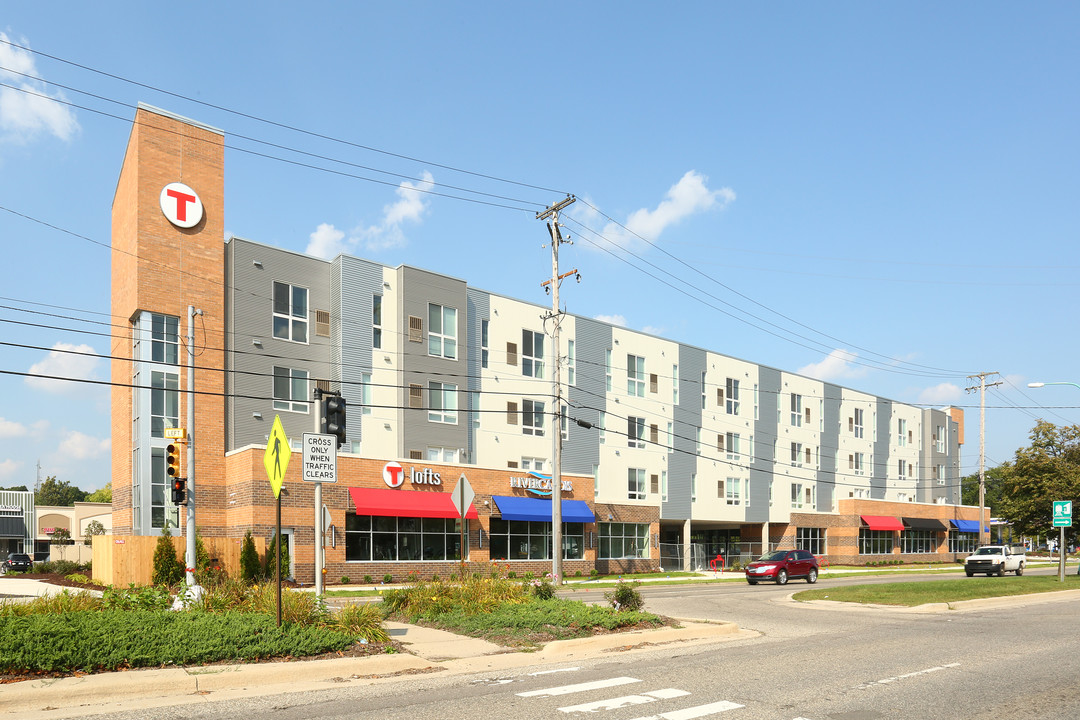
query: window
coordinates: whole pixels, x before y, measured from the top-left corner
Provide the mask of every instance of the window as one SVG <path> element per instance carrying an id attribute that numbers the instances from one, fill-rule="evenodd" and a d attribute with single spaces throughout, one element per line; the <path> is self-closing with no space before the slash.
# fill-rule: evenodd
<path id="1" fill-rule="evenodd" d="M 673 386 L 672 403 L 677 406 L 679 402 L 679 386 L 678 365 L 674 364 L 672 367 L 672 376 Z"/>
<path id="2" fill-rule="evenodd" d="M 308 413 L 308 371 L 273 366 L 273 410 Z"/>
<path id="3" fill-rule="evenodd" d="M 575 341 L 573 340 L 568 340 L 567 367 L 567 383 L 572 386 L 576 381 L 576 358 Z"/>
<path id="4" fill-rule="evenodd" d="M 605 387 L 607 392 L 612 391 L 612 351 L 608 348 L 605 352 Z"/>
<path id="5" fill-rule="evenodd" d="M 667 471 L 661 471 L 661 499 L 666 502 L 668 498 L 668 492 Z"/>
<path id="6" fill-rule="evenodd" d="M 456 309 L 429 303 L 428 314 L 428 355 L 450 359 L 457 359 L 457 336 Z"/>
<path id="7" fill-rule="evenodd" d="M 509 521 L 492 517 L 490 524 L 490 559 L 495 560 L 541 560 L 550 559 L 552 555 L 551 538 L 552 523 L 536 521 Z M 584 523 L 563 523 L 563 558 L 570 560 L 584 558 Z"/>
<path id="8" fill-rule="evenodd" d="M 165 448 L 151 448 L 151 500 L 150 504 L 151 512 L 151 527 L 163 529 L 167 515 L 174 523 L 178 522 L 178 509 L 168 502 L 167 483 L 165 468 Z"/>
<path id="9" fill-rule="evenodd" d="M 649 558 L 649 537 L 650 525 L 646 523 L 606 523 L 598 523 L 599 545 L 599 559 L 616 559 Z"/>
<path id="10" fill-rule="evenodd" d="M 853 470 L 855 475 L 865 475 L 865 461 L 864 463 L 865 454 L 860 452 L 861 453 L 854 453 L 849 455 L 849 469 Z"/>
<path id="11" fill-rule="evenodd" d="M 949 552 L 968 553 L 974 552 L 979 543 L 978 532 L 962 532 L 951 530 L 949 534 Z"/>
<path id="12" fill-rule="evenodd" d="M 431 422 L 453 424 L 457 424 L 457 386 L 429 380 L 428 386 L 429 400 L 429 415 L 427 419 Z"/>
<path id="13" fill-rule="evenodd" d="M 523 329 L 522 334 L 521 359 L 522 375 L 531 377 L 544 378 L 544 363 L 543 359 L 544 349 L 544 334 Z"/>
<path id="14" fill-rule="evenodd" d="M 455 448 L 437 447 L 428 447 L 426 454 L 427 461 L 435 463 L 442 463 L 455 464 L 458 462 L 459 450 Z"/>
<path id="15" fill-rule="evenodd" d="M 481 320 L 481 368 L 488 368 L 489 364 L 489 320 Z"/>
<path id="16" fill-rule="evenodd" d="M 946 431 L 944 426 L 936 426 L 934 436 L 935 450 L 940 453 L 944 453 L 946 444 Z"/>
<path id="17" fill-rule="evenodd" d="M 902 460 L 898 460 L 898 478 L 903 479 L 908 475 L 909 466 L 905 460 L 901 459 Z"/>
<path id="18" fill-rule="evenodd" d="M 806 550 L 815 555 L 822 555 L 826 554 L 825 534 L 825 529 L 821 528 L 803 528 L 801 527 L 796 529 L 796 547 Z"/>
<path id="19" fill-rule="evenodd" d="M 729 433 L 726 434 L 727 445 L 726 458 L 729 460 L 733 460 L 738 461 L 740 458 L 740 435 L 737 433 Z"/>
<path id="20" fill-rule="evenodd" d="M 741 496 L 740 492 L 741 486 L 741 479 L 734 477 L 728 477 L 726 481 L 726 493 L 725 497 L 727 505 L 732 505 L 737 506 L 741 504 Z"/>
<path id="21" fill-rule="evenodd" d="M 627 429 L 628 447 L 635 448 L 644 448 L 644 418 L 630 416 L 627 418 L 628 422 Z"/>
<path id="22" fill-rule="evenodd" d="M 365 372 L 361 374 L 361 414 L 366 415 L 371 414 L 372 394 L 372 386 L 371 388 L 372 377 L 371 373 Z"/>
<path id="23" fill-rule="evenodd" d="M 345 538 L 346 562 L 380 561 L 461 560 L 460 519 L 391 517 L 360 515 L 348 513 L 346 517 Z"/>
<path id="24" fill-rule="evenodd" d="M 372 348 L 377 349 L 382 348 L 382 295 L 373 295 L 372 308 Z"/>
<path id="25" fill-rule="evenodd" d="M 645 379 L 645 361 L 644 357 L 627 354 L 627 393 L 631 396 L 644 397 Z"/>
<path id="26" fill-rule="evenodd" d="M 567 441 L 569 439 L 568 424 L 568 407 L 562 404 L 559 419 L 560 433 L 563 441 Z"/>
<path id="27" fill-rule="evenodd" d="M 163 428 L 171 428 L 178 427 L 179 403 L 179 377 L 177 373 L 151 371 L 151 437 L 164 438 Z"/>
<path id="28" fill-rule="evenodd" d="M 706 373 L 702 371 L 700 378 L 701 404 L 701 409 L 706 409 Z"/>
<path id="29" fill-rule="evenodd" d="M 178 329 L 179 318 L 173 316 L 169 316 L 153 313 L 151 317 L 151 358 L 152 362 L 174 365 L 178 364 L 178 350 L 179 346 Z"/>
<path id="30" fill-rule="evenodd" d="M 802 404 L 803 399 L 802 395 L 792 393 L 790 397 L 790 426 L 800 427 L 803 421 Z"/>
<path id="31" fill-rule="evenodd" d="M 597 426 L 599 439 L 599 444 L 606 444 L 606 417 L 605 413 L 601 412 L 598 415 L 598 422 Z"/>
<path id="32" fill-rule="evenodd" d="M 645 470 L 640 468 L 628 468 L 628 499 L 633 500 L 643 500 L 645 497 Z"/>
<path id="33" fill-rule="evenodd" d="M 804 501 L 804 486 L 800 483 L 791 483 L 791 509 L 802 509 Z"/>
<path id="34" fill-rule="evenodd" d="M 913 553 L 924 554 L 935 553 L 937 548 L 937 542 L 934 531 L 926 530 L 907 529 L 900 532 L 900 544 L 902 553 Z"/>
<path id="35" fill-rule="evenodd" d="M 726 378 L 726 403 L 725 408 L 727 414 L 739 415 L 739 380 L 730 378 Z"/>
<path id="36" fill-rule="evenodd" d="M 905 419 L 898 419 L 898 429 L 897 442 L 898 446 L 903 447 L 907 445 L 907 430 L 906 426 L 907 424 Z"/>
<path id="37" fill-rule="evenodd" d="M 864 437 L 864 409 L 855 409 L 854 412 L 853 418 L 849 418 L 849 425 L 855 437 L 860 438 Z"/>
<path id="38" fill-rule="evenodd" d="M 944 486 L 946 483 L 946 471 L 945 465 L 941 464 L 934 467 L 935 475 L 937 482 L 938 486 Z"/>
<path id="39" fill-rule="evenodd" d="M 522 457 L 521 459 L 520 468 L 523 470 L 543 473 L 546 463 L 546 459 L 529 457 Z"/>
<path id="40" fill-rule="evenodd" d="M 275 338 L 301 343 L 308 343 L 307 329 L 308 323 L 308 289 L 279 282 L 273 282 L 273 334 Z"/>
<path id="41" fill-rule="evenodd" d="M 667 422 L 666 441 L 666 449 L 670 451 L 674 451 L 673 436 L 673 422 Z"/>
<path id="42" fill-rule="evenodd" d="M 893 549 L 893 531 L 877 531 L 861 528 L 859 532 L 859 537 L 858 541 L 860 554 L 891 554 Z"/>
<path id="43" fill-rule="evenodd" d="M 702 428 L 698 427 L 696 429 L 695 452 L 700 454 L 701 450 L 702 434 Z"/>
<path id="44" fill-rule="evenodd" d="M 793 442 L 791 444 L 791 465 L 794 467 L 802 467 L 802 449 L 803 447 L 801 443 Z"/>
<path id="45" fill-rule="evenodd" d="M 540 436 L 544 436 L 544 402 L 525 399 L 522 405 L 522 420 L 523 434 L 529 435 Z"/>
<path id="46" fill-rule="evenodd" d="M 691 502 L 696 502 L 696 473 L 692 473 L 690 477 Z"/>

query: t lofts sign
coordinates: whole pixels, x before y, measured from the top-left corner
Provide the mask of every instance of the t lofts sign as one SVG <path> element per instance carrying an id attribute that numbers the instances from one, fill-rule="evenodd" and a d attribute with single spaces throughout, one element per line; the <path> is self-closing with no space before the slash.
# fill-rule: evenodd
<path id="1" fill-rule="evenodd" d="M 382 471 L 382 476 L 386 485 L 392 488 L 400 488 L 407 477 L 412 485 L 442 486 L 441 474 L 428 468 L 418 471 L 414 468 L 410 468 L 407 474 L 400 463 L 392 461 L 385 464 Z"/>
<path id="2" fill-rule="evenodd" d="M 162 211 L 166 218 L 174 225 L 181 228 L 191 228 L 198 224 L 203 218 L 203 206 L 201 200 L 194 190 L 182 183 L 174 182 L 165 186 L 160 193 L 159 202 Z"/>

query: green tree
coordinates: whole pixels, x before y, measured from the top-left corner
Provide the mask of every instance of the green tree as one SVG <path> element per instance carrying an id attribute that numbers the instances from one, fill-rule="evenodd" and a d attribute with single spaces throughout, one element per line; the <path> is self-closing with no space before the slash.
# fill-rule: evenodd
<path id="1" fill-rule="evenodd" d="M 171 535 L 167 526 L 157 540 L 153 560 L 152 583 L 157 586 L 171 586 L 180 583 L 184 576 L 184 566 L 178 558 L 174 547 L 171 541 Z"/>
<path id="2" fill-rule="evenodd" d="M 278 537 L 275 533 L 267 550 L 264 566 L 265 570 L 265 577 L 270 580 L 276 579 L 276 564 L 278 541 Z M 290 572 L 290 561 L 287 544 L 282 548 L 281 559 L 281 579 L 289 578 Z"/>
<path id="3" fill-rule="evenodd" d="M 84 534 L 84 544 L 87 546 L 92 546 L 92 540 L 95 535 L 105 535 L 105 529 L 102 523 L 96 519 L 87 524 Z"/>
<path id="4" fill-rule="evenodd" d="M 85 502 L 112 503 L 112 492 L 111 481 L 102 488 L 93 492 L 86 496 Z"/>
<path id="5" fill-rule="evenodd" d="M 50 535 L 50 545 L 57 546 L 61 561 L 63 559 L 63 548 L 70 544 L 71 533 L 66 527 L 56 527 Z"/>
<path id="6" fill-rule="evenodd" d="M 986 507 L 990 508 L 995 516 L 999 515 L 1005 479 L 1011 470 L 1012 464 L 1008 462 L 985 471 L 985 487 L 984 502 Z M 979 502 L 979 479 L 978 472 L 961 478 L 961 503 L 965 505 L 978 506 Z"/>
<path id="7" fill-rule="evenodd" d="M 1080 505 L 1080 426 L 1058 426 L 1040 419 L 1030 433 L 1031 446 L 1017 450 L 1012 465 L 1006 467 L 1001 489 L 999 516 L 1010 522 L 1018 533 L 1029 535 L 1052 533 L 1052 505 L 1055 500 L 1072 500 L 1075 507 Z"/>
<path id="8" fill-rule="evenodd" d="M 39 506 L 73 506 L 75 502 L 82 502 L 88 494 L 79 488 L 71 486 L 68 481 L 58 481 L 55 476 L 49 476 L 41 484 L 35 495 L 35 504 Z"/>
<path id="9" fill-rule="evenodd" d="M 27 492 L 28 490 L 27 485 L 17 485 L 19 486 L 4 487 L 0 487 L 0 490 Z"/>
<path id="10" fill-rule="evenodd" d="M 253 584 L 258 581 L 261 574 L 260 560 L 254 542 L 250 529 L 245 534 L 240 557 L 241 579 L 246 584 Z"/>

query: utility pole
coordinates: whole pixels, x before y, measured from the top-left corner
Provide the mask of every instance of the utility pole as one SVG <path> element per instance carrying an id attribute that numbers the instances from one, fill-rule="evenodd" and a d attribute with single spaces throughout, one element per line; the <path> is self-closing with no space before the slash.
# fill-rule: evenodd
<path id="1" fill-rule="evenodd" d="M 969 380 L 979 379 L 979 385 L 966 388 L 966 392 L 980 391 L 980 435 L 979 470 L 979 545 L 984 544 L 984 527 L 983 520 L 985 509 L 985 394 L 987 388 L 1001 385 L 1002 381 L 986 384 L 987 375 L 998 375 L 998 372 L 984 372 L 968 376 Z"/>
<path id="2" fill-rule="evenodd" d="M 562 568 L 561 458 L 562 441 L 561 434 L 561 413 L 560 330 L 562 314 L 559 305 L 559 289 L 562 278 L 572 274 L 577 275 L 575 270 L 560 276 L 558 254 L 560 244 L 570 243 L 569 238 L 562 238 L 559 222 L 559 212 L 577 200 L 574 196 L 570 195 L 554 204 L 536 215 L 537 220 L 550 220 L 547 225 L 551 240 L 552 262 L 552 277 L 540 284 L 552 295 L 552 311 L 543 317 L 546 326 L 548 320 L 552 320 L 552 334 L 553 382 L 552 386 L 553 410 L 552 444 L 553 448 L 552 497 L 552 583 L 560 585 L 563 577 Z"/>
<path id="3" fill-rule="evenodd" d="M 195 498 L 195 449 L 194 445 L 195 409 L 195 392 L 194 318 L 203 314 L 203 310 L 188 306 L 188 328 L 187 341 L 188 363 L 188 377 L 187 388 L 188 394 L 187 411 L 187 464 L 186 531 L 185 580 L 189 592 L 196 584 L 194 574 L 197 560 L 196 545 Z"/>

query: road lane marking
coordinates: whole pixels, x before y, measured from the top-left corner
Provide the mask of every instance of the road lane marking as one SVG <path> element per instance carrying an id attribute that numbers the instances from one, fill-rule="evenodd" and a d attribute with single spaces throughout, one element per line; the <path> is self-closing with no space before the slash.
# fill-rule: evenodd
<path id="1" fill-rule="evenodd" d="M 627 677 L 618 677 L 605 680 L 568 685 L 545 689 L 516 693 L 521 697 L 547 697 L 563 695 L 641 682 L 639 679 Z"/>
<path id="2" fill-rule="evenodd" d="M 691 720 L 745 707 L 743 705 L 727 701 L 719 701 L 713 703 L 667 712 L 652 716 L 638 718 L 634 720 Z"/>
<path id="3" fill-rule="evenodd" d="M 571 706 L 558 708 L 562 713 L 595 712 L 601 710 L 614 710 L 633 705 L 647 704 L 662 699 L 668 699 L 690 695 L 688 691 L 671 688 L 648 692 L 638 695 L 630 695 Z"/>
<path id="4" fill-rule="evenodd" d="M 905 674 L 882 679 L 858 685 L 855 689 L 866 689 L 874 686 L 890 684 L 897 681 L 953 668 L 960 666 L 960 663 L 951 663 L 940 666 L 937 666 Z"/>

